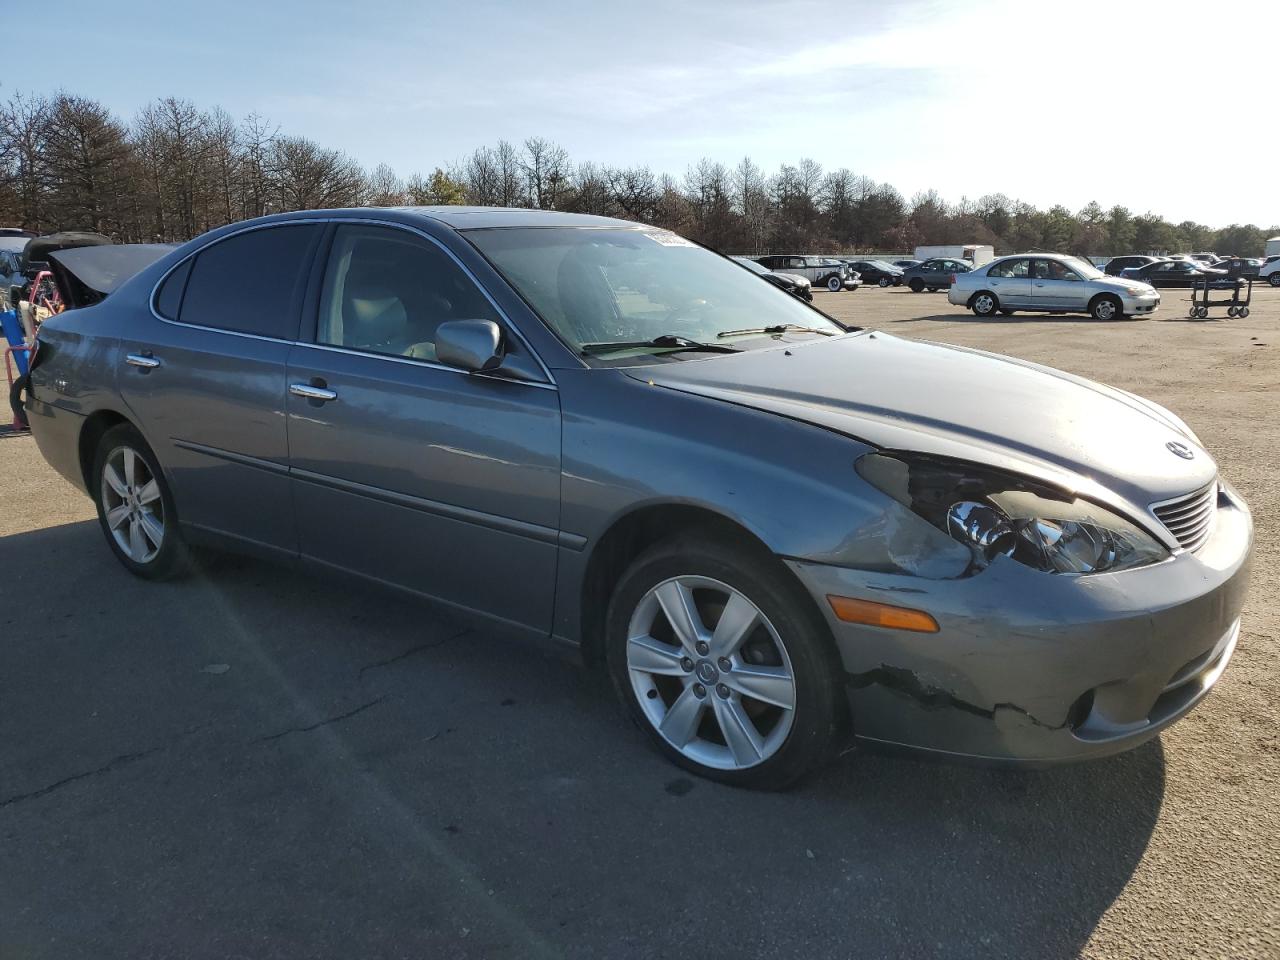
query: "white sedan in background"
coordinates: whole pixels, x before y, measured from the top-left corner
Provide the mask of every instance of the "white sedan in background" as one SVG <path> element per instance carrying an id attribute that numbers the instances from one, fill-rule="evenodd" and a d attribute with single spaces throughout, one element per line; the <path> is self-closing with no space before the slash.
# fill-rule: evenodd
<path id="1" fill-rule="evenodd" d="M 1097 320 L 1114 320 L 1153 313 L 1160 304 L 1160 294 L 1148 283 L 1108 276 L 1084 260 L 1066 255 L 1036 254 L 1004 257 L 965 273 L 957 274 L 947 297 L 952 304 L 965 306 L 981 317 L 1025 311 L 1057 313 L 1087 313 Z"/>

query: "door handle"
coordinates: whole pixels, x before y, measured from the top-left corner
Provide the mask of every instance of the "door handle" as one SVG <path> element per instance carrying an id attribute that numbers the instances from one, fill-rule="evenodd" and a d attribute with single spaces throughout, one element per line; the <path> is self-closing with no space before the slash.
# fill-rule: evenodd
<path id="1" fill-rule="evenodd" d="M 294 395 L 310 400 L 322 402 L 333 401 L 337 399 L 337 393 L 329 389 L 302 383 L 295 383 L 290 385 L 289 392 Z"/>
<path id="2" fill-rule="evenodd" d="M 135 354 L 131 353 L 126 356 L 126 363 L 144 369 L 153 369 L 161 366 L 161 361 L 147 354 Z"/>
<path id="3" fill-rule="evenodd" d="M 1037 282 L 1036 281 L 1035 286 L 1040 287 L 1044 287 L 1046 283 L 1042 282 Z"/>

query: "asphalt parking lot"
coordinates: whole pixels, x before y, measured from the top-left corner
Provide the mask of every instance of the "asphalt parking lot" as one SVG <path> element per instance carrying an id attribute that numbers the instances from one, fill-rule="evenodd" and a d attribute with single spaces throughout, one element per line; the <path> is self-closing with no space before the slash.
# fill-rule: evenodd
<path id="1" fill-rule="evenodd" d="M 688 778 L 660 758 L 615 707 L 602 678 L 541 650 L 518 646 L 397 597 L 248 560 L 221 559 L 193 580 L 157 586 L 130 578 L 104 546 L 89 501 L 47 469 L 28 436 L 0 433 L 0 957 L 975 957 L 1280 957 L 1280 490 L 1280 290 L 1261 290 L 1248 319 L 1190 322 L 1175 290 L 1153 320 L 1100 323 L 1081 317 L 976 319 L 936 294 L 874 289 L 815 297 L 834 316 L 901 335 L 980 347 L 1061 367 L 1150 397 L 1184 416 L 1252 505 L 1258 530 L 1253 585 L 1238 653 L 1213 696 L 1158 740 L 1119 758 L 1039 772 L 1007 772 L 856 751 L 790 793 L 740 792 Z"/>

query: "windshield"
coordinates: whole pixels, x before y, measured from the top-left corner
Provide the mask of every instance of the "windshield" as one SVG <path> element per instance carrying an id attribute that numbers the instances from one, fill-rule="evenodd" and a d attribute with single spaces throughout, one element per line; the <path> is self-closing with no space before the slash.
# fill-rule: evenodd
<path id="1" fill-rule="evenodd" d="M 1079 257 L 1064 257 L 1064 261 L 1078 272 L 1086 279 L 1093 279 L 1104 278 L 1105 274 L 1089 262 Z"/>
<path id="2" fill-rule="evenodd" d="M 748 331 L 792 325 L 828 333 L 844 333 L 846 329 L 772 284 L 760 282 L 731 261 L 667 231 L 649 229 L 567 227 L 562 229 L 517 227 L 467 231 L 466 235 L 568 345 L 579 351 L 589 343 L 597 355 L 603 343 L 627 344 L 673 337 L 702 342 L 724 340 L 721 335 L 745 338 L 764 335 Z M 652 350 L 674 349 L 669 342 L 654 345 Z"/>

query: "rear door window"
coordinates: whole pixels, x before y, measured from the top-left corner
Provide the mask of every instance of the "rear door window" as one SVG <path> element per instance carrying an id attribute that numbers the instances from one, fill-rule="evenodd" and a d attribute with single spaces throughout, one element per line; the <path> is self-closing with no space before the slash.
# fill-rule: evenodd
<path id="1" fill-rule="evenodd" d="M 306 283 L 314 247 L 324 227 L 319 224 L 297 224 L 253 230 L 213 243 L 195 256 L 177 318 L 182 323 L 291 341 L 298 338 L 299 300 Z M 167 282 L 158 300 L 170 301 Z"/>

